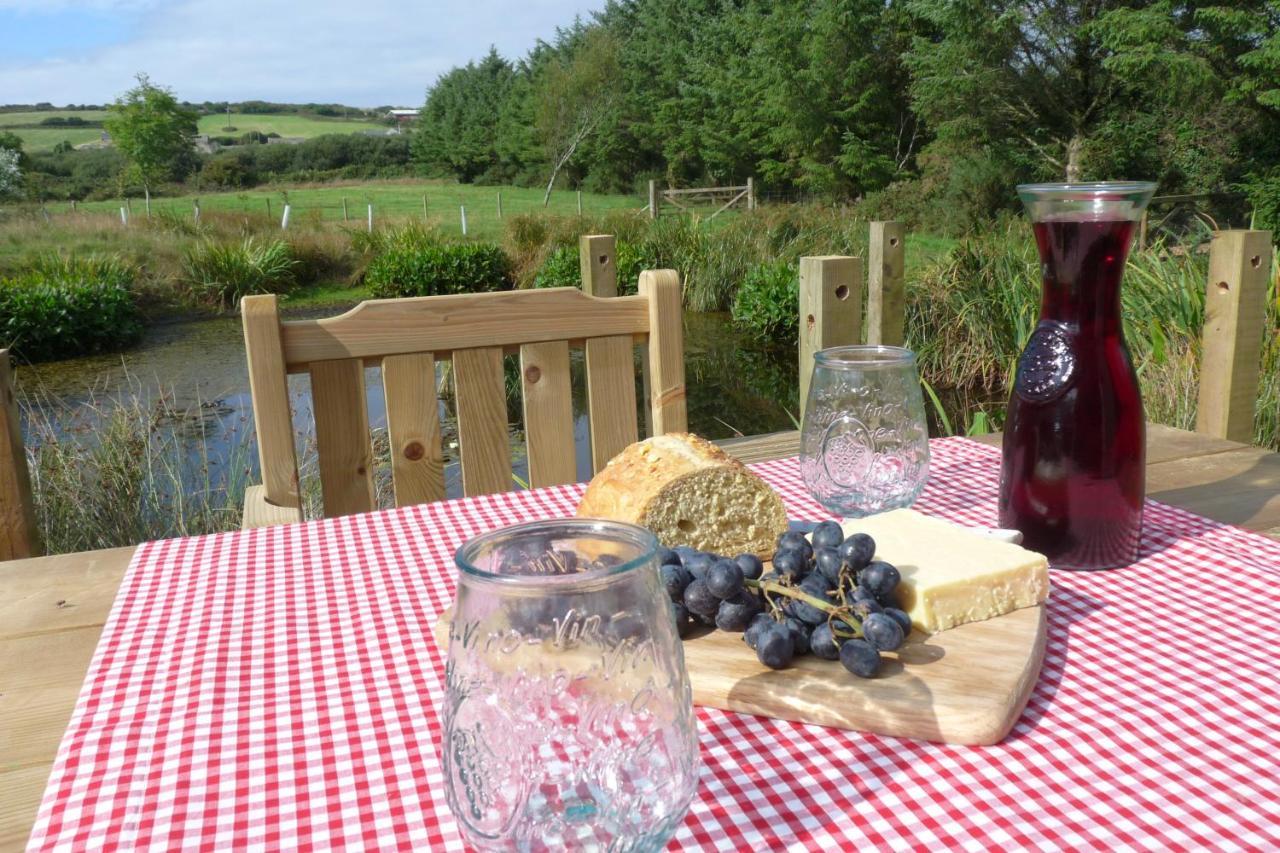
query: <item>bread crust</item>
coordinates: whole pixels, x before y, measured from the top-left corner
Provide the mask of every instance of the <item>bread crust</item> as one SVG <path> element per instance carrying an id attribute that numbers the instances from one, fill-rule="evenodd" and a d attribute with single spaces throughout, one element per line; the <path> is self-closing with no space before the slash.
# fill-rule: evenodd
<path id="1" fill-rule="evenodd" d="M 578 506 L 577 516 L 623 521 L 646 526 L 646 517 L 650 504 L 660 492 L 699 471 L 718 468 L 726 469 L 760 483 L 776 500 L 780 515 L 785 519 L 781 501 L 773 490 L 743 464 L 712 443 L 696 435 L 685 433 L 673 433 L 650 438 L 630 445 L 614 458 L 592 479 Z"/>

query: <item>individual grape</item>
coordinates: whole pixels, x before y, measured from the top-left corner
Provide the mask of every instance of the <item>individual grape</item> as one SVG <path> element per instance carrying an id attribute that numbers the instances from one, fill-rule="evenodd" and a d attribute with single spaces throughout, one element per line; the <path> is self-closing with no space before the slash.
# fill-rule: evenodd
<path id="1" fill-rule="evenodd" d="M 810 653 L 811 634 L 813 627 L 793 617 L 787 617 L 783 623 L 787 628 L 791 636 L 794 656 L 802 656 Z"/>
<path id="2" fill-rule="evenodd" d="M 792 598 L 783 609 L 787 614 L 810 625 L 816 625 L 826 621 L 827 615 L 824 611 L 804 601 Z"/>
<path id="3" fill-rule="evenodd" d="M 763 571 L 763 564 L 759 557 L 754 554 L 745 553 L 737 556 L 735 560 L 742 571 L 744 578 L 755 580 L 761 578 Z"/>
<path id="4" fill-rule="evenodd" d="M 835 661 L 839 658 L 839 645 L 836 641 L 829 624 L 823 623 L 813 628 L 809 640 L 811 653 L 822 659 Z"/>
<path id="5" fill-rule="evenodd" d="M 686 637 L 690 633 L 694 627 L 695 623 L 688 609 L 681 603 L 673 602 L 672 605 L 678 635 L 682 638 Z"/>
<path id="6" fill-rule="evenodd" d="M 741 592 L 735 597 L 721 601 L 715 619 L 716 627 L 722 630 L 740 632 L 746 629 L 760 610 L 760 605 L 755 596 L 745 592 Z"/>
<path id="7" fill-rule="evenodd" d="M 765 630 L 776 624 L 774 620 L 770 615 L 763 613 L 757 613 L 749 624 L 744 633 L 744 641 L 750 648 L 755 649 L 760 634 Z"/>
<path id="8" fill-rule="evenodd" d="M 828 591 L 832 588 L 832 584 L 820 574 L 816 572 L 804 577 L 797 585 L 798 589 L 811 595 L 818 597 L 825 597 Z"/>
<path id="9" fill-rule="evenodd" d="M 759 661 L 766 666 L 775 669 L 783 669 L 791 664 L 794 654 L 794 649 L 791 634 L 785 626 L 775 623 L 775 625 L 761 633 L 757 640 L 756 651 Z"/>
<path id="10" fill-rule="evenodd" d="M 818 524 L 810 535 L 810 539 L 815 550 L 824 547 L 837 548 L 844 539 L 844 534 L 839 523 L 829 520 Z"/>
<path id="11" fill-rule="evenodd" d="M 879 603 L 873 600 L 861 599 L 863 600 L 856 600 L 849 609 L 863 619 L 872 614 L 881 613 L 883 609 Z"/>
<path id="12" fill-rule="evenodd" d="M 690 572 L 694 579 L 700 580 L 704 578 L 706 572 L 714 561 L 714 555 L 696 551 L 683 560 L 684 568 Z"/>
<path id="13" fill-rule="evenodd" d="M 866 587 L 859 584 L 854 590 L 852 596 L 853 601 L 868 601 L 878 603 L 875 593 Z"/>
<path id="14" fill-rule="evenodd" d="M 890 608 L 901 609 L 900 603 L 896 593 L 889 593 L 877 597 L 877 601 L 886 609 Z"/>
<path id="15" fill-rule="evenodd" d="M 663 547 L 659 549 L 659 566 L 672 565 L 682 565 L 682 559 L 679 553 L 674 549 Z"/>
<path id="16" fill-rule="evenodd" d="M 720 599 L 710 592 L 705 581 L 696 579 L 689 583 L 684 592 L 683 602 L 690 612 L 696 615 L 710 617 L 713 621 L 720 604 Z"/>
<path id="17" fill-rule="evenodd" d="M 854 571 L 859 571 L 869 564 L 874 557 L 876 546 L 874 539 L 866 534 L 858 533 L 850 536 L 843 541 L 838 548 L 841 557 L 846 567 Z"/>
<path id="18" fill-rule="evenodd" d="M 866 566 L 858 575 L 858 584 L 870 590 L 878 599 L 893 592 L 900 582 L 900 574 L 896 567 L 886 562 L 880 561 L 875 561 Z"/>
<path id="19" fill-rule="evenodd" d="M 800 548 L 802 544 L 808 544 L 808 541 L 804 534 L 798 531 L 790 530 L 779 535 L 777 542 L 777 550 L 791 550 Z"/>
<path id="20" fill-rule="evenodd" d="M 842 560 L 836 548 L 823 546 L 815 549 L 815 564 L 816 572 L 822 575 L 833 585 L 838 583 L 843 564 Z"/>
<path id="21" fill-rule="evenodd" d="M 900 647 L 904 639 L 904 633 L 901 626 L 893 618 L 882 613 L 872 613 L 864 618 L 862 627 L 864 638 L 879 651 L 891 651 Z"/>
<path id="22" fill-rule="evenodd" d="M 902 629 L 904 634 L 904 638 L 910 634 L 912 629 L 912 622 L 910 616 L 902 610 L 894 607 L 885 607 L 884 614 L 894 619 L 899 624 Z"/>
<path id="23" fill-rule="evenodd" d="M 735 561 L 722 558 L 712 564 L 708 570 L 704 580 L 709 590 L 720 599 L 727 599 L 732 598 L 743 591 L 743 582 L 744 578 L 742 570 Z"/>
<path id="24" fill-rule="evenodd" d="M 692 575 L 679 564 L 665 564 L 659 567 L 664 588 L 673 602 L 682 602 L 684 591 L 692 580 Z"/>
<path id="25" fill-rule="evenodd" d="M 876 648 L 866 641 L 861 639 L 848 639 L 840 645 L 839 658 L 842 666 L 851 673 L 862 678 L 870 678 L 876 675 L 879 669 L 880 661 L 880 655 Z"/>
<path id="26" fill-rule="evenodd" d="M 778 574 L 795 579 L 807 573 L 807 560 L 800 551 L 792 549 L 775 552 L 773 559 L 773 568 Z"/>

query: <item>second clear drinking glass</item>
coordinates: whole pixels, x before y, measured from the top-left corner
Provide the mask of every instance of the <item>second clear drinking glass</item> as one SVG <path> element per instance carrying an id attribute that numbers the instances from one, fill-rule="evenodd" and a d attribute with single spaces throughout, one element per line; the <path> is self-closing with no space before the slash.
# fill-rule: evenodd
<path id="1" fill-rule="evenodd" d="M 532 523 L 499 530 L 468 542 L 457 554 L 458 587 L 450 629 L 444 710 L 444 767 L 449 804 L 469 844 L 481 850 L 573 850 L 648 851 L 661 849 L 684 815 L 696 789 L 699 764 L 692 696 L 669 599 L 660 585 L 656 537 L 634 525 L 583 519 Z"/>
<path id="2" fill-rule="evenodd" d="M 816 353 L 801 433 L 800 463 L 803 480 L 814 498 L 835 516 L 860 517 L 913 504 L 927 482 L 929 462 L 928 436 L 922 395 L 914 353 L 906 348 L 868 345 L 830 348 Z"/>

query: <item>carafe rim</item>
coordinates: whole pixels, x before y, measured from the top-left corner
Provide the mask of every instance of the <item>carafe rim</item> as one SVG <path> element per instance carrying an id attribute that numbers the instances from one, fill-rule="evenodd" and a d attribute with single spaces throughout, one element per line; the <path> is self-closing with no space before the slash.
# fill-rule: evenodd
<path id="1" fill-rule="evenodd" d="M 863 345 L 849 345 L 826 348 L 814 353 L 815 364 L 836 369 L 863 369 L 887 367 L 897 367 L 914 362 L 916 358 L 915 352 L 909 348 L 885 345 L 867 344 Z"/>

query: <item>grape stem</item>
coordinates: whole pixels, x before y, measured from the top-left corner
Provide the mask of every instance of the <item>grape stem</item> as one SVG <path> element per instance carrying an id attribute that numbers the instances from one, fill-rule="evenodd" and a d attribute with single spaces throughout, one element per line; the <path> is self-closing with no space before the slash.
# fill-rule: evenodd
<path id="1" fill-rule="evenodd" d="M 855 629 L 855 633 L 849 633 L 833 626 L 833 633 L 842 638 L 855 638 L 861 636 L 861 617 L 846 608 L 838 607 L 804 592 L 794 587 L 771 581 L 745 579 L 744 584 L 747 588 L 758 590 L 766 597 L 770 594 L 777 594 L 801 601 L 828 615 L 828 624 L 834 619 L 838 619 Z"/>

